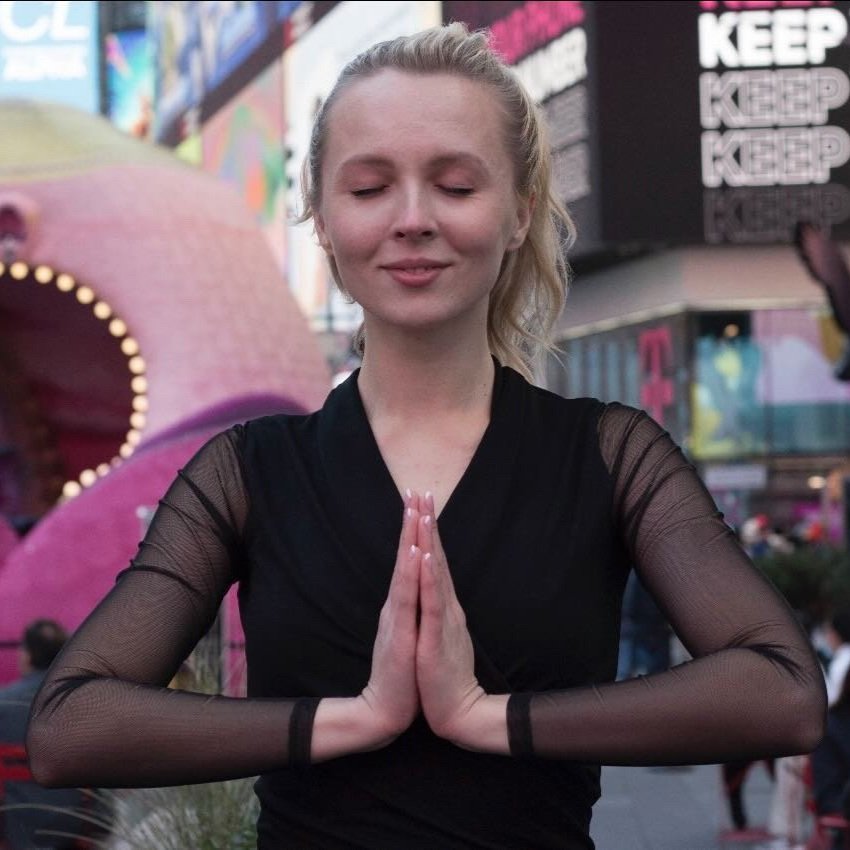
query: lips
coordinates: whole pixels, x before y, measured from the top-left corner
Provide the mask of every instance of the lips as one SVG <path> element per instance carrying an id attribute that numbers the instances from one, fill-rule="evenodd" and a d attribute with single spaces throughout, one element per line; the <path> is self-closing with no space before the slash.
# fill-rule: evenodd
<path id="1" fill-rule="evenodd" d="M 444 262 L 422 258 L 412 258 L 383 265 L 382 268 L 387 271 L 394 280 L 406 287 L 421 287 L 430 284 L 439 276 L 440 272 L 450 264 Z"/>
<path id="2" fill-rule="evenodd" d="M 382 267 L 389 270 L 402 270 L 429 271 L 435 269 L 445 268 L 450 263 L 424 258 L 411 258 L 382 265 Z"/>

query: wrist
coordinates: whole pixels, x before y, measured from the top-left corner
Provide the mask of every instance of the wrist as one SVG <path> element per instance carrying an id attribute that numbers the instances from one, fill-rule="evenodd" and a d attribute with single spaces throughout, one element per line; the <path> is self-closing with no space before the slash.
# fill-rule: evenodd
<path id="1" fill-rule="evenodd" d="M 380 749 L 393 741 L 398 735 L 382 727 L 376 720 L 375 714 L 362 696 L 348 698 L 323 698 L 319 703 L 313 723 L 313 732 L 311 748 L 311 761 L 315 763 L 349 754 Z"/>
<path id="2" fill-rule="evenodd" d="M 485 694 L 479 697 L 465 715 L 457 730 L 447 738 L 455 745 L 472 751 L 506 755 L 510 753 L 508 736 L 507 715 L 508 694 Z"/>

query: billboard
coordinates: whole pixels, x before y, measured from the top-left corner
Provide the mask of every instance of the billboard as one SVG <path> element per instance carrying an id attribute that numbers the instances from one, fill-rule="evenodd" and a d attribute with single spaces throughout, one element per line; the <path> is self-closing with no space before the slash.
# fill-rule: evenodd
<path id="1" fill-rule="evenodd" d="M 850 125 L 850 47 L 847 41 L 849 3 L 782 3 L 738 4 L 702 1 L 698 18 L 700 158 L 706 242 L 787 241 L 797 221 L 804 220 L 820 226 L 842 225 L 850 218 L 850 136 L 846 130 Z"/>
<path id="2" fill-rule="evenodd" d="M 153 103 L 153 68 L 149 42 L 144 29 L 120 31 L 108 34 L 105 41 L 105 50 L 107 85 L 107 114 L 112 122 L 123 131 L 139 138 L 146 138 L 151 130 Z"/>
<path id="3" fill-rule="evenodd" d="M 600 160 L 604 173 L 603 236 L 609 244 L 750 244 L 791 242 L 797 221 L 808 221 L 828 229 L 840 238 L 850 237 L 850 101 L 848 22 L 850 3 L 833 0 L 814 2 L 692 0 L 646 4 L 615 2 L 594 4 L 599 57 L 597 85 L 600 115 Z"/>
<path id="4" fill-rule="evenodd" d="M 4 0 L 0 4 L 0 96 L 50 101 L 97 113 L 100 107 L 97 3 L 92 0 L 76 0 L 68 2 L 11 2 Z"/>
<path id="5" fill-rule="evenodd" d="M 264 231 L 280 268 L 285 272 L 285 205 L 284 160 L 281 151 L 283 140 L 283 91 L 282 60 L 267 69 L 213 116 L 203 127 L 201 133 L 203 169 L 234 186 L 253 212 Z"/>
<path id="6" fill-rule="evenodd" d="M 251 0 L 235 3 L 230 0 L 206 0 L 202 2 L 182 2 L 178 0 L 164 0 L 149 4 L 149 29 L 154 47 L 156 75 L 156 109 L 155 132 L 157 140 L 173 146 L 208 119 L 269 65 L 280 58 L 286 33 L 291 37 L 311 22 L 327 4 Z"/>

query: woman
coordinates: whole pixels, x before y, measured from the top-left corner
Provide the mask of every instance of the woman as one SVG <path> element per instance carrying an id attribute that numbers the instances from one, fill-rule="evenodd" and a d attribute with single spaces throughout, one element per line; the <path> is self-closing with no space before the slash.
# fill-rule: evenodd
<path id="1" fill-rule="evenodd" d="M 748 562 L 690 467 L 664 432 L 641 412 L 588 399 L 566 400 L 526 383 L 534 343 L 545 338 L 562 304 L 567 273 L 559 241 L 572 227 L 551 191 L 549 155 L 539 117 L 525 93 L 479 35 L 457 24 L 376 46 L 348 65 L 317 118 L 307 168 L 306 208 L 338 282 L 365 309 L 364 365 L 311 416 L 274 416 L 228 430 L 202 449 L 170 488 L 130 569 L 79 631 L 46 682 L 31 720 L 29 744 L 33 770 L 44 783 L 118 785 L 170 784 L 260 774 L 259 847 L 589 847 L 590 810 L 599 793 L 599 763 L 646 764 L 727 760 L 812 749 L 823 724 L 823 684 L 816 660 L 787 607 Z M 161 689 L 211 622 L 227 586 L 238 580 L 249 671 L 249 699 L 213 699 Z M 614 685 L 620 604 L 629 563 L 635 566 L 697 661 L 655 676 Z"/>

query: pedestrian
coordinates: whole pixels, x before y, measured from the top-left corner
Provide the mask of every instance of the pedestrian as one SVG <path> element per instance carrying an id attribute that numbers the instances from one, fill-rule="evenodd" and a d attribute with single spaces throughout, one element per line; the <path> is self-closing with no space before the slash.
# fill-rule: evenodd
<path id="1" fill-rule="evenodd" d="M 28 780 L 6 782 L 2 801 L 5 811 L 0 811 L 0 846 L 14 850 L 68 850 L 85 846 L 70 836 L 92 835 L 91 818 L 107 816 L 101 805 L 95 813 L 94 798 L 91 792 L 74 789 L 45 789 Z M 65 630 L 53 619 L 38 619 L 28 624 L 22 635 L 19 656 L 20 678 L 0 689 L 0 745 L 23 746 L 30 707 L 50 665 L 58 654 L 66 640 Z"/>
<path id="2" fill-rule="evenodd" d="M 620 645 L 617 678 L 622 679 L 637 675 L 645 675 L 668 669 L 671 662 L 671 632 L 669 624 L 652 596 L 642 584 L 635 572 L 631 572 L 626 583 L 623 602 Z"/>
<path id="3" fill-rule="evenodd" d="M 825 736 L 811 757 L 812 779 L 812 793 L 816 815 L 838 815 L 844 818 L 850 817 L 850 678 L 845 675 L 838 695 L 834 703 L 830 705 L 827 716 L 827 727 Z M 831 847 L 835 850 L 844 850 L 846 831 L 842 830 L 831 837 Z"/>
<path id="4" fill-rule="evenodd" d="M 228 429 L 202 448 L 169 489 L 130 568 L 71 641 L 41 691 L 28 733 L 33 770 L 47 784 L 170 785 L 259 774 L 259 847 L 532 847 L 591 848 L 590 813 L 599 792 L 600 764 L 661 764 L 709 762 L 813 749 L 821 736 L 824 682 L 810 646 L 783 600 L 751 565 L 692 468 L 666 434 L 642 411 L 589 399 L 567 400 L 530 384 L 532 358 L 561 310 L 566 284 L 564 242 L 573 224 L 555 196 L 544 126 L 528 95 L 480 34 L 456 24 L 373 46 L 347 66 L 317 115 L 307 164 L 306 207 L 337 283 L 364 310 L 363 363 L 313 415 L 268 417 Z M 214 698 L 162 689 L 213 620 L 226 590 L 237 581 L 248 663 L 248 699 Z M 671 671 L 615 684 L 621 595 L 632 563 L 695 659 Z"/>
<path id="5" fill-rule="evenodd" d="M 763 827 L 753 827 L 749 823 L 744 802 L 744 787 L 745 781 L 752 767 L 756 764 L 756 760 L 741 760 L 743 761 L 727 762 L 721 766 L 725 796 L 733 826 L 733 830 L 728 830 L 721 833 L 722 840 L 730 841 L 763 840 L 771 837 L 770 832 Z M 773 759 L 764 759 L 765 768 L 773 781 L 775 778 L 775 765 Z"/>
<path id="6" fill-rule="evenodd" d="M 830 656 L 827 667 L 826 682 L 828 704 L 831 706 L 836 704 L 841 696 L 848 670 L 850 670 L 850 607 L 844 606 L 833 612 L 825 626 L 824 635 L 830 651 Z"/>

